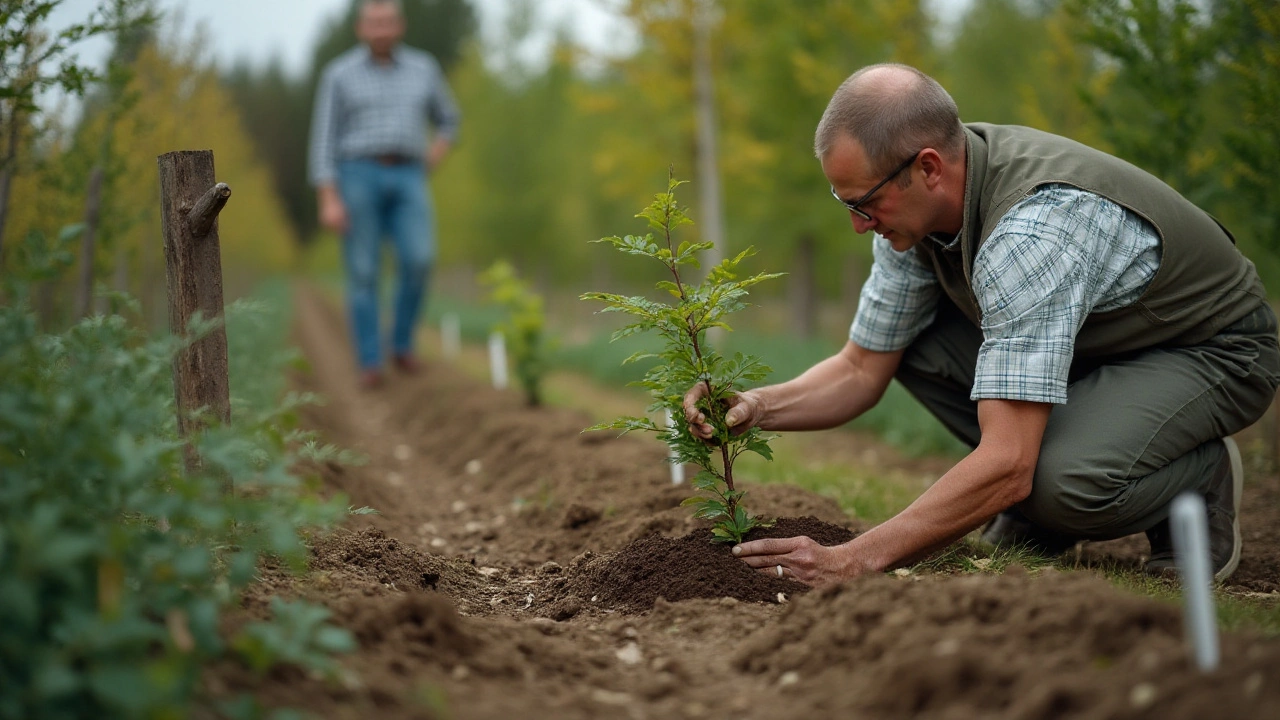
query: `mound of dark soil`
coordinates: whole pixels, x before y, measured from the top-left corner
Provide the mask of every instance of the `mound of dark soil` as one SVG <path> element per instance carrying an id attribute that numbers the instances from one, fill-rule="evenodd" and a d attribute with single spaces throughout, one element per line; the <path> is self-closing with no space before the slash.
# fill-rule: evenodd
<path id="1" fill-rule="evenodd" d="M 879 575 L 808 595 L 790 605 L 778 624 L 752 636 L 739 650 L 734 664 L 744 672 L 764 675 L 798 693 L 821 687 L 828 693 L 823 712 L 832 716 L 914 717 L 1103 718 L 1152 717 L 1261 717 L 1280 702 L 1280 687 L 1276 683 L 1280 645 L 1250 643 L 1234 637 L 1224 638 L 1222 668 L 1211 675 L 1196 671 L 1188 659 L 1178 606 L 1120 593 L 1103 580 L 1085 573 L 1042 572 L 1033 577 L 1019 568 L 1002 575 L 897 578 Z"/>
<path id="2" fill-rule="evenodd" d="M 777 602 L 779 593 L 789 595 L 805 591 L 807 587 L 790 579 L 773 577 L 756 571 L 732 555 L 728 543 L 713 543 L 710 529 L 703 528 L 678 538 L 649 535 L 634 541 L 615 554 L 595 559 L 572 571 L 562 591 L 568 596 L 548 610 L 551 617 L 569 617 L 586 602 L 595 607 L 637 614 L 650 609 L 659 597 L 671 602 L 693 599 L 730 597 L 746 602 Z M 779 519 L 774 526 L 753 531 L 747 539 L 807 536 L 824 545 L 834 545 L 846 542 L 855 536 L 847 528 L 829 524 L 812 517 Z"/>

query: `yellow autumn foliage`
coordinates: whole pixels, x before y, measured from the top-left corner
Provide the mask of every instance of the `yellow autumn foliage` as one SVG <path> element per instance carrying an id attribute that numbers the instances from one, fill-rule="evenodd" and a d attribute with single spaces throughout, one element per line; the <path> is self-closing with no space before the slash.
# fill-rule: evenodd
<path id="1" fill-rule="evenodd" d="M 247 289 L 259 277 L 289 269 L 295 261 L 298 243 L 275 192 L 267 167 L 255 156 L 252 143 L 242 126 L 235 105 L 212 68 L 200 59 L 201 51 L 190 42 L 144 47 L 132 65 L 132 77 L 116 99 L 90 98 L 85 118 L 77 129 L 35 147 L 15 179 L 7 238 L 20 239 L 35 229 L 56 238 L 60 227 L 84 220 L 86 188 L 93 166 L 101 164 L 106 168 L 100 223 L 94 261 L 96 281 L 143 298 L 145 303 L 164 296 L 165 268 L 160 219 L 158 156 L 174 150 L 213 150 L 217 180 L 231 186 L 233 195 L 218 219 L 224 279 L 229 297 Z M 65 295 L 78 269 L 60 281 L 56 294 Z M 79 244 L 67 249 L 79 254 Z"/>

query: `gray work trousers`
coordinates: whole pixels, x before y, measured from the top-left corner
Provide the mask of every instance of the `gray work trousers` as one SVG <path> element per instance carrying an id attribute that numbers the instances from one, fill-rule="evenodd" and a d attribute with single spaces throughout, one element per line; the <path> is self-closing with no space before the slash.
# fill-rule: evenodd
<path id="1" fill-rule="evenodd" d="M 1105 540 L 1143 531 L 1167 518 L 1169 502 L 1183 490 L 1203 491 L 1226 450 L 1217 440 L 1238 432 L 1258 420 L 1269 407 L 1280 381 L 1280 350 L 1277 346 L 1277 318 L 1266 303 L 1203 344 L 1185 347 L 1158 347 L 1102 360 L 1076 359 L 1070 373 L 1067 404 L 1053 406 L 1045 431 L 1030 496 L 1016 506 L 1032 523 L 1075 538 Z M 975 448 L 980 438 L 976 401 L 969 400 L 982 333 L 943 296 L 936 321 L 909 346 L 895 377 L 963 442 Z"/>

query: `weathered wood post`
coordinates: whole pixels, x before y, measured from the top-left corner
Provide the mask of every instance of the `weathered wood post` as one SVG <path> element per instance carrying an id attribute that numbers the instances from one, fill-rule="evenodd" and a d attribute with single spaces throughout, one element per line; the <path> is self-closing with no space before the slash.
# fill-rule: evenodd
<path id="1" fill-rule="evenodd" d="M 164 242 L 169 309 L 170 330 L 177 336 L 185 336 L 190 321 L 197 312 L 205 319 L 222 318 L 224 309 L 217 217 L 232 192 L 225 183 L 215 183 L 213 151 L 176 151 L 159 156 L 162 231 Z M 207 418 L 226 423 L 230 421 L 227 339 L 224 327 L 220 326 L 177 354 L 172 365 L 180 436 L 186 438 L 202 429 L 199 423 L 192 423 L 191 412 L 204 409 Z M 188 471 L 199 468 L 200 458 L 189 444 L 186 453 Z M 231 479 L 225 478 L 225 489 L 231 491 Z"/>

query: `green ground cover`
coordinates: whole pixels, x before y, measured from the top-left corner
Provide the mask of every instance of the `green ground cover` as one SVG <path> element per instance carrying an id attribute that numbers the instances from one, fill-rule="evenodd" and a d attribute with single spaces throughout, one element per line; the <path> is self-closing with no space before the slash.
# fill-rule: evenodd
<path id="1" fill-rule="evenodd" d="M 552 368 L 582 373 L 603 384 L 621 387 L 641 379 L 648 367 L 642 362 L 623 366 L 623 360 L 646 347 L 642 338 L 632 337 L 610 343 L 611 329 L 593 329 L 585 334 L 561 327 L 550 329 L 548 365 Z M 850 423 L 851 427 L 873 431 L 886 441 L 910 456 L 938 455 L 961 456 L 966 449 L 900 385 L 894 381 L 877 407 Z M 724 354 L 741 353 L 758 357 L 773 369 L 769 382 L 780 382 L 798 375 L 840 349 L 827 342 L 741 329 L 726 334 Z M 432 298 L 426 321 L 437 329 L 446 313 L 458 317 L 463 341 L 482 343 L 492 327 L 500 321 L 501 313 L 497 308 L 469 303 L 450 297 Z"/>
<path id="2" fill-rule="evenodd" d="M 22 303 L 0 306 L 0 494 L 0 685 L 0 718 L 185 717 L 194 705 L 218 702 L 225 717 L 259 717 L 251 697 L 232 698 L 227 704 L 200 696 L 201 668 L 210 662 L 232 657 L 263 673 L 278 663 L 293 663 L 318 672 L 337 671 L 329 653 L 355 647 L 347 632 L 326 624 L 327 610 L 304 603 L 276 603 L 272 621 L 248 623 L 231 638 L 223 635 L 221 615 L 237 605 L 239 590 L 254 579 L 261 558 L 270 555 L 299 570 L 305 566 L 304 534 L 333 524 L 348 512 L 342 497 L 322 501 L 296 473 L 299 459 L 336 459 L 341 454 L 297 429 L 296 409 L 311 398 L 283 393 L 284 368 L 295 356 L 287 347 L 287 289 L 268 286 L 261 298 L 228 306 L 233 421 L 190 439 L 201 460 L 199 467 L 185 470 L 183 441 L 176 434 L 171 360 L 180 343 L 166 334 L 146 333 L 139 305 L 121 296 L 112 301 L 118 312 L 89 318 L 58 332 L 45 332 Z M 222 485 L 229 477 L 237 490 L 226 494 Z"/>

